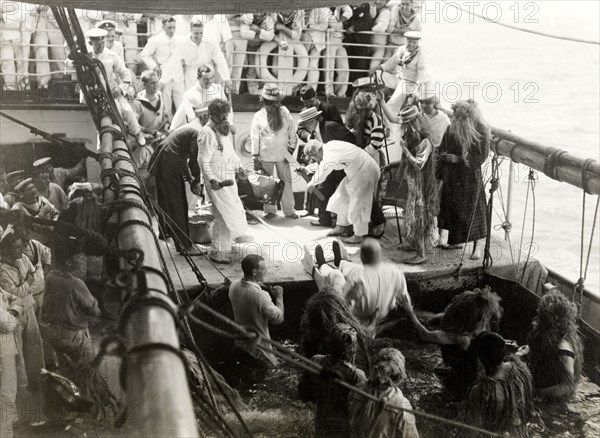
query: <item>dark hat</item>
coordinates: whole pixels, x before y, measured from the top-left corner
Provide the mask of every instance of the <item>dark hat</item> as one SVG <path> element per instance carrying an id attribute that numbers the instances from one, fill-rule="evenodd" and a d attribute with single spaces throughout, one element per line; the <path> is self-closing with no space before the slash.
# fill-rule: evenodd
<path id="1" fill-rule="evenodd" d="M 316 93 L 313 87 L 308 85 L 301 87 L 299 94 L 300 94 L 300 96 L 301 100 L 305 101 L 313 98 L 316 97 Z"/>

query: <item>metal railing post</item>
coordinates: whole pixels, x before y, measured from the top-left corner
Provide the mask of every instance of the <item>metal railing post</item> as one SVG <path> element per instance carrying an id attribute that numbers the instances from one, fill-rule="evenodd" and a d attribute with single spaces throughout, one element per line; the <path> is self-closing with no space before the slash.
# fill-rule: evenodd
<path id="1" fill-rule="evenodd" d="M 510 232 L 510 218 L 512 203 L 512 198 L 514 182 L 514 167 L 515 163 L 509 157 L 509 172 L 508 176 L 507 197 L 506 215 L 505 220 L 507 224 L 505 228 L 505 240 L 508 241 Z"/>

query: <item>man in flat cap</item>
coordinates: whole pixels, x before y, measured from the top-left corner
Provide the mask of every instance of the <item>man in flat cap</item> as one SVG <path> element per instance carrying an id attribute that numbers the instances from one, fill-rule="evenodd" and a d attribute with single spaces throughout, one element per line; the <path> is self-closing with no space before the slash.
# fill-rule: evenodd
<path id="1" fill-rule="evenodd" d="M 41 159 L 37 160 L 33 163 L 33 180 L 40 195 L 47 199 L 59 212 L 67 206 L 67 197 L 63 189 L 57 184 L 51 181 L 52 169 L 50 156 Z"/>
<path id="2" fill-rule="evenodd" d="M 25 176 L 25 170 L 18 170 L 11 172 L 7 173 L 5 177 L 6 178 L 5 187 L 3 190 L 4 201 L 6 205 L 10 208 L 18 201 L 18 196 L 15 190 L 15 186 L 23 180 Z"/>
<path id="3" fill-rule="evenodd" d="M 111 20 L 104 20 L 99 22 L 95 26 L 95 28 L 105 30 L 107 33 L 105 39 L 105 44 L 107 49 L 111 50 L 121 58 L 124 59 L 124 52 L 122 43 L 116 40 L 117 34 L 117 23 Z"/>
<path id="4" fill-rule="evenodd" d="M 397 114 L 405 102 L 407 97 L 415 94 L 419 91 L 419 87 L 427 82 L 429 78 L 426 68 L 425 59 L 420 45 L 421 33 L 417 31 L 411 31 L 403 33 L 407 40 L 407 44 L 402 46 L 384 63 L 374 70 L 382 70 L 384 83 L 390 88 L 394 88 L 394 83 L 397 83 L 394 93 L 387 103 L 393 113 Z M 393 79 L 395 75 L 398 80 Z"/>
<path id="5" fill-rule="evenodd" d="M 44 219 L 55 220 L 59 217 L 59 211 L 44 197 L 40 195 L 36 187 L 32 178 L 27 178 L 15 186 L 15 190 L 19 197 L 19 201 L 13 205 L 12 210 L 22 210 L 27 216 Z M 32 232 L 32 238 L 44 244 L 50 244 L 51 237 L 38 232 Z"/>

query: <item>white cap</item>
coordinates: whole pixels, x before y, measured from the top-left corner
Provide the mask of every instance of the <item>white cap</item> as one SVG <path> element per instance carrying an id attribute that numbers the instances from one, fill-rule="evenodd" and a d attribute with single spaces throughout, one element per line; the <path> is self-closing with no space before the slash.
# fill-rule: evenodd
<path id="1" fill-rule="evenodd" d="M 86 37 L 90 39 L 96 39 L 105 38 L 108 32 L 106 30 L 102 29 L 93 28 L 93 29 L 88 30 L 85 34 Z"/>
<path id="2" fill-rule="evenodd" d="M 409 31 L 404 33 L 404 37 L 405 37 L 408 39 L 421 39 L 421 32 L 417 31 Z"/>

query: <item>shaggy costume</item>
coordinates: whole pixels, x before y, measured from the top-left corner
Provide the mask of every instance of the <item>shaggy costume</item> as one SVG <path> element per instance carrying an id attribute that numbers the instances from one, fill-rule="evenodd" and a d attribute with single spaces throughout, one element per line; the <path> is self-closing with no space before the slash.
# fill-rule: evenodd
<path id="1" fill-rule="evenodd" d="M 510 367 L 504 376 L 497 378 L 486 376 L 480 378 L 469 388 L 469 396 L 467 404 L 467 412 L 474 410 L 480 414 L 481 426 L 492 432 L 507 433 L 512 437 L 519 438 L 526 438 L 530 436 L 526 425 L 531 418 L 533 411 L 533 394 L 532 379 L 529 369 L 518 357 L 512 355 L 505 358 L 504 362 L 509 363 Z M 479 437 L 484 435 L 475 435 Z"/>
<path id="2" fill-rule="evenodd" d="M 440 326 L 441 330 L 451 333 L 468 335 L 472 338 L 484 331 L 495 331 L 502 315 L 502 309 L 499 296 L 486 289 L 475 289 L 471 291 L 466 291 L 454 297 L 450 304 L 446 308 Z M 460 376 L 464 383 L 469 384 L 475 380 L 480 371 L 480 366 L 476 354 L 470 346 L 465 352 L 457 345 L 440 345 L 444 363 L 452 368 L 455 373 Z"/>
<path id="3" fill-rule="evenodd" d="M 486 198 L 484 191 L 481 168 L 489 153 L 489 135 L 483 135 L 478 143 L 469 147 L 468 158 L 468 164 L 462 160 L 458 163 L 452 163 L 438 160 L 435 171 L 437 179 L 442 181 L 440 212 L 438 219 L 439 227 L 449 231 L 449 238 L 447 243 L 451 245 L 464 243 L 481 239 L 487 236 Z M 463 147 L 451 133 L 447 130 L 438 149 L 438 157 L 445 153 L 452 154 L 462 157 Z"/>
<path id="4" fill-rule="evenodd" d="M 528 358 L 529 364 L 534 380 L 536 390 L 546 389 L 554 386 L 566 384 L 570 389 L 569 396 L 574 393 L 582 372 L 583 352 L 583 346 L 577 330 L 576 321 L 576 309 L 572 302 L 558 292 L 551 292 L 543 297 L 538 307 L 538 312 L 528 339 L 530 354 Z M 568 356 L 574 359 L 574 373 L 572 374 L 566 369 L 560 356 Z"/>
<path id="5" fill-rule="evenodd" d="M 423 139 L 415 138 L 407 139 L 407 146 L 410 152 L 416 158 L 418 169 L 409 163 L 406 158 L 402 162 L 398 174 L 403 175 L 407 182 L 408 192 L 405 210 L 405 218 L 407 242 L 415 247 L 425 238 L 426 249 L 429 250 L 434 244 L 433 239 L 435 235 L 437 210 L 438 203 L 437 198 L 437 192 L 434 169 L 433 147 L 429 137 Z"/>

